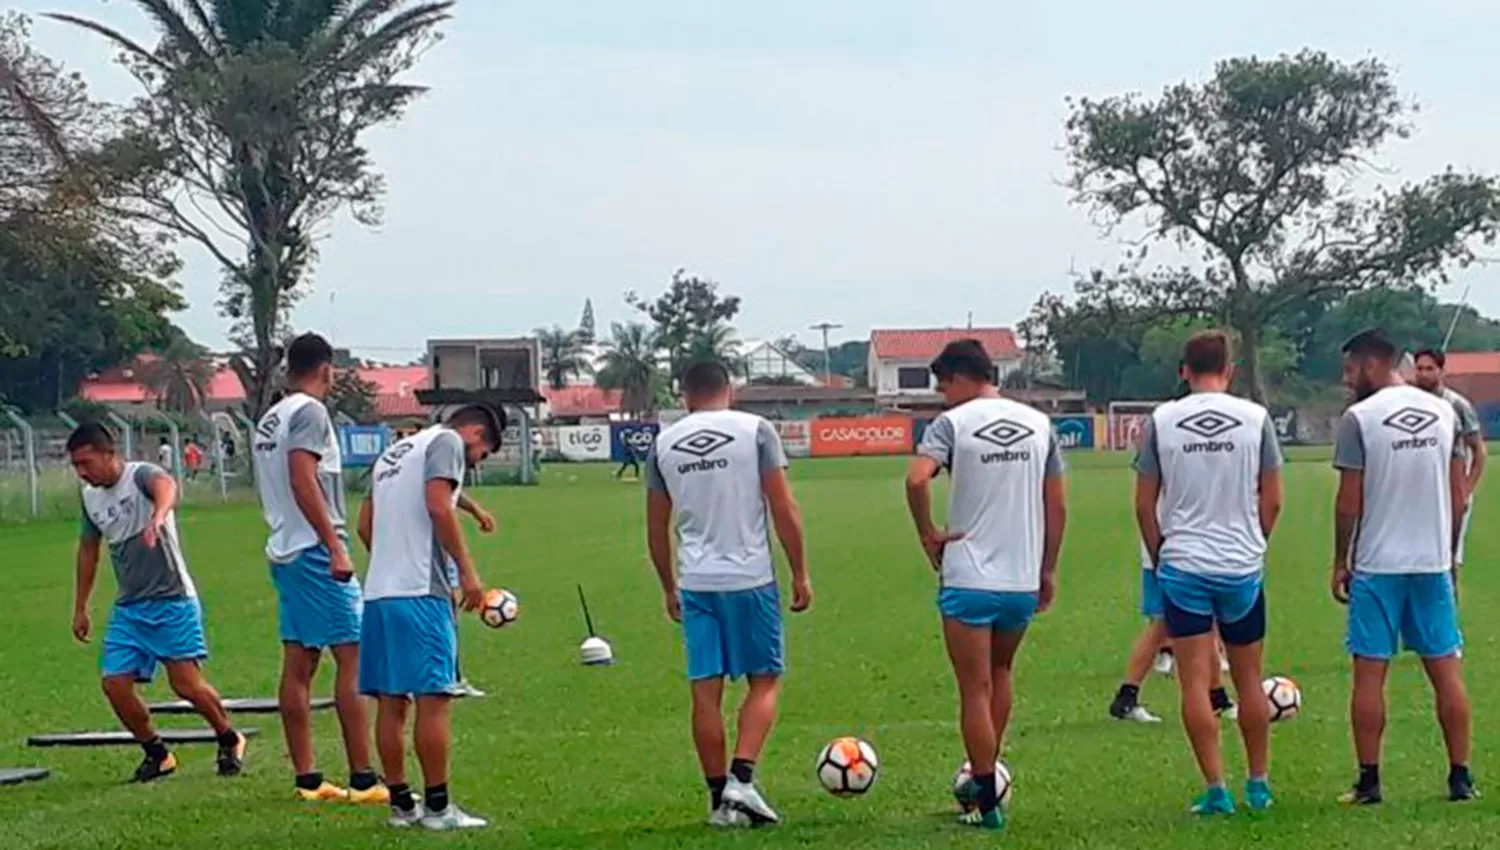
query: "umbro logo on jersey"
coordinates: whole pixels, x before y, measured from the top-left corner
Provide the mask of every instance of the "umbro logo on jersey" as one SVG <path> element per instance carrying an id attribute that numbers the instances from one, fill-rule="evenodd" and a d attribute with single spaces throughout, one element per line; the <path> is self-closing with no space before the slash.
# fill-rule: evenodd
<path id="1" fill-rule="evenodd" d="M 712 429 L 704 428 L 695 431 L 676 441 L 671 447 L 673 451 L 678 451 L 699 458 L 699 460 L 678 465 L 677 470 L 681 475 L 691 472 L 703 472 L 729 467 L 728 458 L 710 458 L 709 456 L 735 441 L 733 436 Z"/>
<path id="2" fill-rule="evenodd" d="M 1183 452 L 1192 454 L 1207 453 L 1232 452 L 1236 448 L 1233 441 L 1215 439 L 1239 427 L 1243 424 L 1238 418 L 1214 410 L 1203 410 L 1177 422 L 1176 427 L 1193 435 L 1204 439 L 1200 442 L 1187 442 L 1182 445 Z"/>
<path id="3" fill-rule="evenodd" d="M 1031 452 L 1027 446 L 1017 449 L 1012 448 L 1034 436 L 1036 432 L 1026 425 L 1004 418 L 992 421 L 974 432 L 974 437 L 1002 449 L 1002 451 L 981 453 L 979 462 L 986 464 L 1001 462 L 1028 461 L 1031 457 Z"/>
<path id="4" fill-rule="evenodd" d="M 1392 449 L 1397 451 L 1430 448 L 1438 446 L 1438 438 L 1436 434 L 1420 436 L 1440 420 L 1437 414 L 1417 408 L 1407 407 L 1399 410 L 1383 420 L 1382 425 L 1408 435 L 1408 438 L 1393 440 Z"/>

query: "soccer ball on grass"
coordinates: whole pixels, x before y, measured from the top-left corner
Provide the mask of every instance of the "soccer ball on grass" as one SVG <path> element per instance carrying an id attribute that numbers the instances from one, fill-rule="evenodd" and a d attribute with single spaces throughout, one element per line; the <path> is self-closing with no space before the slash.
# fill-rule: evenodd
<path id="1" fill-rule="evenodd" d="M 1300 689 L 1291 678 L 1283 676 L 1272 676 L 1263 680 L 1262 689 L 1270 705 L 1271 722 L 1290 720 L 1297 716 L 1302 706 L 1302 695 Z"/>
<path id="2" fill-rule="evenodd" d="M 955 776 L 953 783 L 953 795 L 963 812 L 970 812 L 978 806 L 977 787 L 973 780 L 972 767 L 970 762 L 966 760 Z M 1013 781 L 1008 767 L 1002 762 L 997 761 L 995 766 L 996 789 L 998 802 L 1002 808 L 1007 808 L 1012 795 Z"/>
<path id="3" fill-rule="evenodd" d="M 876 751 L 868 742 L 852 737 L 841 737 L 830 742 L 819 754 L 815 768 L 817 777 L 822 786 L 833 795 L 842 797 L 857 796 L 868 792 L 877 780 L 879 773 L 879 760 Z"/>

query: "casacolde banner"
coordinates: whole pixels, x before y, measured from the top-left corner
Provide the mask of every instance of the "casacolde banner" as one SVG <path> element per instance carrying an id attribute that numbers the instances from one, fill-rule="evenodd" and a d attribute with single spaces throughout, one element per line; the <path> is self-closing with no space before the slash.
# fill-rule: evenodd
<path id="1" fill-rule="evenodd" d="M 910 417 L 898 415 L 843 418 L 817 418 L 811 422 L 811 454 L 815 457 L 910 454 L 913 449 L 913 422 Z"/>

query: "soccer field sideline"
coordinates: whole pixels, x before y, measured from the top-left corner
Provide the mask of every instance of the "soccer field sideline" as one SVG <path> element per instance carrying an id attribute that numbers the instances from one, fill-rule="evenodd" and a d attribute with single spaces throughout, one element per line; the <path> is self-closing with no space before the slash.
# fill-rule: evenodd
<path id="1" fill-rule="evenodd" d="M 478 811 L 499 818 L 499 829 L 464 839 L 518 846 L 688 846 L 725 841 L 780 845 L 860 842 L 875 847 L 942 846 L 975 840 L 948 825 L 946 785 L 961 758 L 953 712 L 953 686 L 937 637 L 931 578 L 921 563 L 900 495 L 901 459 L 796 462 L 792 475 L 807 516 L 810 562 L 818 597 L 811 615 L 788 618 L 790 669 L 782 723 L 764 760 L 764 781 L 789 823 L 773 832 L 725 838 L 702 829 L 702 785 L 688 744 L 679 642 L 663 615 L 640 535 L 640 490 L 611 481 L 602 467 L 551 467 L 543 487 L 479 491 L 502 524 L 497 538 L 471 537 L 487 581 L 514 589 L 523 603 L 521 622 L 498 634 L 466 621 L 462 651 L 467 674 L 493 695 L 456 711 L 455 795 Z M 1288 510 L 1271 552 L 1269 670 L 1297 677 L 1308 699 L 1304 716 L 1275 730 L 1278 811 L 1218 824 L 1193 824 L 1181 810 L 1197 779 L 1179 726 L 1170 682 L 1152 679 L 1143 698 L 1169 721 L 1155 728 L 1123 726 L 1103 715 L 1138 621 L 1134 531 L 1123 455 L 1070 455 L 1072 507 L 1057 610 L 1038 621 L 1018 667 L 1018 701 L 1009 758 L 1018 780 L 1009 843 L 1024 847 L 1177 845 L 1235 847 L 1289 836 L 1327 846 L 1479 846 L 1489 803 L 1460 810 L 1438 802 L 1444 760 L 1417 667 L 1405 661 L 1392 673 L 1387 805 L 1374 812 L 1342 812 L 1330 802 L 1353 775 L 1345 714 L 1348 675 L 1340 646 L 1343 613 L 1326 595 L 1333 474 L 1314 450 L 1297 450 L 1288 472 Z M 115 728 L 95 679 L 95 648 L 76 648 L 66 634 L 74 525 L 57 523 L 4 529 L 15 612 L 4 617 L 0 677 L 12 707 L 0 720 L 0 761 L 53 767 L 51 781 L 0 791 L 0 820 L 12 827 L 21 847 L 115 847 L 135 836 L 199 846 L 225 840 L 250 848 L 306 839 L 328 847 L 412 842 L 384 831 L 377 811 L 302 811 L 286 799 L 288 779 L 275 718 L 248 722 L 263 728 L 243 780 L 213 780 L 210 752 L 185 751 L 183 772 L 159 788 L 120 788 L 134 757 L 123 750 L 27 751 L 20 745 L 28 733 L 75 728 Z M 253 508 L 193 508 L 182 515 L 184 543 L 207 610 L 212 676 L 228 696 L 271 694 L 276 676 L 274 598 L 258 552 L 264 536 Z M 1482 618 L 1497 587 L 1481 568 L 1494 554 L 1481 493 L 1465 594 L 1477 728 L 1475 764 L 1482 785 L 1493 749 L 1484 743 L 1491 634 Z M 836 734 L 864 735 L 881 751 L 885 774 L 868 798 L 843 802 L 822 795 L 811 773 L 818 748 Z M 584 670 L 575 661 L 583 631 L 573 586 L 584 582 L 599 626 L 622 660 L 613 670 Z M 320 751 L 326 770 L 341 776 L 333 723 L 319 718 Z"/>

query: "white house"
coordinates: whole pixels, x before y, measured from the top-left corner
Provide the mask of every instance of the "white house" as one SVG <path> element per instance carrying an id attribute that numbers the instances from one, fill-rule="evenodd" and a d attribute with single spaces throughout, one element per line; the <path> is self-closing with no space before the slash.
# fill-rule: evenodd
<path id="1" fill-rule="evenodd" d="M 878 399 L 894 402 L 928 396 L 935 392 L 935 385 L 929 369 L 931 362 L 950 341 L 975 338 L 982 344 L 994 363 L 997 381 L 1003 381 L 1008 374 L 1020 368 L 1023 354 L 1011 328 L 949 328 L 945 329 L 904 329 L 872 330 L 869 349 L 868 374 Z"/>
<path id="2" fill-rule="evenodd" d="M 749 382 L 759 379 L 791 379 L 802 385 L 813 386 L 822 384 L 819 376 L 797 362 L 785 352 L 770 341 L 745 342 L 741 348 L 745 371 L 742 381 Z"/>

